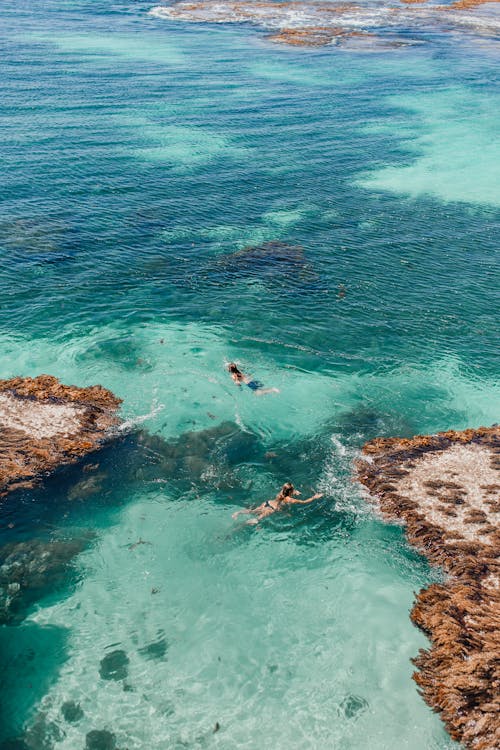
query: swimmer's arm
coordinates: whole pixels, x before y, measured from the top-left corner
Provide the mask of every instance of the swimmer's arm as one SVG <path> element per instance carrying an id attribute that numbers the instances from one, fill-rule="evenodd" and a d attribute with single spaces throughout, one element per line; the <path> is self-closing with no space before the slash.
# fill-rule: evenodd
<path id="1" fill-rule="evenodd" d="M 305 500 L 294 499 L 290 500 L 287 504 L 307 504 L 313 501 L 322 497 L 323 497 L 323 493 L 317 493 Z"/>

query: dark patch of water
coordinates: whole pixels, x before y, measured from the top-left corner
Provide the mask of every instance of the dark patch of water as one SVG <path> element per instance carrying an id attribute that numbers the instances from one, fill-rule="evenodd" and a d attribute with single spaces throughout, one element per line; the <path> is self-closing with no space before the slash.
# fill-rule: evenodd
<path id="1" fill-rule="evenodd" d="M 339 709 L 339 715 L 349 719 L 356 719 L 358 716 L 369 708 L 369 704 L 367 700 L 361 696 L 350 694 L 345 697 L 340 704 Z"/>
<path id="2" fill-rule="evenodd" d="M 79 703 L 72 700 L 64 702 L 61 707 L 61 713 L 65 721 L 69 723 L 75 723 L 81 720 L 84 716 L 84 712 Z"/>
<path id="3" fill-rule="evenodd" d="M 50 686 L 57 677 L 59 670 L 67 658 L 67 631 L 60 628 L 39 626 L 33 622 L 15 627 L 5 626 L 0 627 L 0 688 L 2 695 L 0 706 L 0 743 L 23 743 L 32 750 L 36 748 L 28 744 L 28 738 L 23 735 L 24 721 L 38 701 L 46 694 Z"/>
<path id="4" fill-rule="evenodd" d="M 115 750 L 116 746 L 116 739 L 114 734 L 107 730 L 93 730 L 86 734 L 86 741 L 85 750 Z"/>
<path id="5" fill-rule="evenodd" d="M 128 674 L 128 669 L 129 659 L 125 651 L 121 649 L 117 649 L 104 656 L 100 663 L 99 672 L 100 677 L 105 680 L 113 680 L 118 681 L 126 678 Z"/>
<path id="6" fill-rule="evenodd" d="M 0 547 L 0 624 L 14 624 L 22 621 L 32 605 L 43 597 L 65 588 L 75 581 L 72 561 L 87 545 L 92 537 L 89 533 L 74 539 L 33 539 L 9 543 Z"/>
<path id="7" fill-rule="evenodd" d="M 139 654 L 145 658 L 151 660 L 161 660 L 165 657 L 169 647 L 169 644 L 163 635 L 155 641 L 153 641 L 138 650 Z"/>
<path id="8" fill-rule="evenodd" d="M 0 544 L 23 539 L 35 529 L 40 533 L 53 531 L 61 526 L 86 526 L 99 511 L 116 511 L 125 504 L 136 489 L 155 488 L 158 481 L 166 482 L 173 495 L 194 488 L 207 491 L 215 489 L 225 490 L 240 486 L 237 468 L 263 454 L 259 439 L 252 433 L 242 430 L 235 423 L 225 422 L 205 430 L 189 432 L 170 440 L 142 431 L 121 436 L 100 451 L 86 457 L 78 464 L 65 467 L 46 479 L 38 489 L 10 493 L 3 502 L 4 524 L 0 531 Z"/>

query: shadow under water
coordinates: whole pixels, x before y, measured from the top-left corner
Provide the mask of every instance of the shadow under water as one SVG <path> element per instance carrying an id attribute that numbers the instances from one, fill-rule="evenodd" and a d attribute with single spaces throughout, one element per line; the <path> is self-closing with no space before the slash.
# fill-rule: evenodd
<path id="1" fill-rule="evenodd" d="M 284 285 L 305 290 L 314 288 L 321 278 L 306 257 L 303 246 L 277 240 L 273 240 L 254 246 L 248 246 L 234 252 L 221 255 L 210 261 L 193 276 L 197 290 L 201 285 L 214 286 L 225 286 L 242 281 L 254 280 L 260 284 Z"/>
<path id="2" fill-rule="evenodd" d="M 47 539 L 37 538 L 8 543 L 0 547 L 0 625 L 19 623 L 24 619 L 33 604 L 47 595 L 52 594 L 70 584 L 74 578 L 71 562 L 90 542 L 92 535 L 88 532 L 81 537 L 72 539 Z"/>

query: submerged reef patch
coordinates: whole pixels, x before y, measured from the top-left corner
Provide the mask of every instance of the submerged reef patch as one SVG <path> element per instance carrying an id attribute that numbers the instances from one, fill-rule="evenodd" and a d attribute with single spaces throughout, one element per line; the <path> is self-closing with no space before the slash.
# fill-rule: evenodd
<path id="1" fill-rule="evenodd" d="M 304 289 L 313 287 L 320 280 L 318 275 L 306 257 L 302 246 L 278 240 L 270 240 L 257 245 L 249 245 L 234 252 L 221 255 L 206 267 L 204 273 L 204 280 L 211 285 L 224 285 L 250 279 L 256 279 L 261 283 L 283 283 Z"/>
<path id="2" fill-rule="evenodd" d="M 254 433 L 241 429 L 236 423 L 225 421 L 213 427 L 202 430 L 188 431 L 168 441 L 158 435 L 153 435 L 143 430 L 133 436 L 132 449 L 127 459 L 126 471 L 130 481 L 143 481 L 168 480 L 172 485 L 184 489 L 196 487 L 213 487 L 219 489 L 227 489 L 240 485 L 236 469 L 244 463 L 255 459 L 261 452 L 259 440 Z"/>
<path id="3" fill-rule="evenodd" d="M 107 730 L 93 730 L 86 734 L 86 741 L 85 750 L 114 750 L 116 747 L 116 742 L 115 735 Z"/>
<path id="4" fill-rule="evenodd" d="M 46 593 L 51 593 L 66 581 L 73 560 L 87 545 L 91 538 L 90 533 L 86 537 L 68 540 L 48 540 L 34 539 L 6 544 L 0 547 L 0 624 L 17 624 L 24 619 L 31 605 Z"/>
<path id="5" fill-rule="evenodd" d="M 125 651 L 121 649 L 116 649 L 105 656 L 101 661 L 99 671 L 100 677 L 105 680 L 113 680 L 118 681 L 126 678 L 128 674 L 128 669 L 129 659 Z"/>
<path id="6" fill-rule="evenodd" d="M 500 514 L 500 426 L 453 431 L 407 439 L 376 438 L 363 447 L 364 458 L 357 462 L 358 480 L 367 487 L 385 517 L 404 521 L 408 540 L 434 564 L 441 565 L 449 576 L 445 583 L 432 585 L 419 593 L 411 614 L 412 621 L 425 632 L 432 644 L 430 650 L 421 650 L 414 663 L 418 670 L 413 676 L 427 703 L 440 714 L 452 738 L 475 750 L 493 750 L 500 746 L 500 591 L 499 586 Z"/>
<path id="7" fill-rule="evenodd" d="M 100 386 L 81 388 L 63 385 L 54 376 L 42 375 L 34 378 L 15 378 L 0 381 L 0 497 L 13 489 L 32 487 L 45 475 L 52 472 L 60 466 L 72 463 L 101 446 L 107 439 L 110 428 L 118 423 L 117 411 L 121 401 L 109 391 Z"/>
<path id="8" fill-rule="evenodd" d="M 214 266 L 229 277 L 244 277 L 248 275 L 259 275 L 264 274 L 273 275 L 296 275 L 308 269 L 302 246 L 276 240 L 253 246 L 248 246 L 229 254 L 221 256 Z"/>

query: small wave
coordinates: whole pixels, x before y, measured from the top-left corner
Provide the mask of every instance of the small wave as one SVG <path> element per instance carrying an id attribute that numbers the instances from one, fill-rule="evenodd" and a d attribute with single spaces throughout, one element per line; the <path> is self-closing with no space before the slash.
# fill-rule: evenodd
<path id="1" fill-rule="evenodd" d="M 152 406 L 151 410 L 146 414 L 133 417 L 126 419 L 117 426 L 112 431 L 118 434 L 133 432 L 137 428 L 158 415 L 165 409 L 165 405 L 159 403 Z"/>

